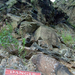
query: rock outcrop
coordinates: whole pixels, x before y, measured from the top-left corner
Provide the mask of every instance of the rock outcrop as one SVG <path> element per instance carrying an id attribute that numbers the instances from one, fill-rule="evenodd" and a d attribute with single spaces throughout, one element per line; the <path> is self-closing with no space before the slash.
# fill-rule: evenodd
<path id="1" fill-rule="evenodd" d="M 37 54 L 39 55 L 34 55 L 31 59 L 32 62 L 36 65 L 37 69 L 43 73 L 43 75 L 64 75 L 62 74 L 67 75 L 73 75 L 69 72 L 68 68 L 67 68 L 61 64 L 56 60 L 55 59 L 42 54 Z"/>
<path id="2" fill-rule="evenodd" d="M 57 46 L 55 47 L 60 48 L 60 42 L 57 35 L 53 29 L 49 27 L 45 26 L 41 26 L 35 31 L 34 36 L 34 37 L 36 41 L 39 40 L 43 40 L 47 43 L 45 44 L 49 44 L 47 45 L 49 46 L 53 45 L 51 46 Z"/>
<path id="3" fill-rule="evenodd" d="M 63 0 L 61 1 L 58 0 L 57 6 L 59 4 L 63 4 L 59 7 L 61 7 L 64 9 L 62 10 L 58 7 L 54 7 L 52 2 L 49 0 L 5 0 L 1 1 L 1 2 L 6 5 L 2 5 L 1 3 L 0 8 L 0 74 L 3 74 L 3 69 L 8 68 L 13 69 L 17 69 L 21 70 L 30 71 L 41 72 L 42 75 L 71 75 L 75 74 L 75 31 L 68 25 L 71 25 L 67 20 L 73 18 L 74 13 L 73 11 L 71 12 L 70 10 L 69 10 L 65 12 L 66 9 L 71 9 L 72 6 L 74 11 L 74 4 L 70 4 L 70 7 L 68 3 L 72 3 L 70 0 L 63 2 Z M 73 12 L 73 14 L 71 15 L 72 12 Z M 72 16 L 71 17 L 69 17 L 70 15 Z M 63 5 L 64 3 L 66 5 Z M 63 7 L 67 6 L 66 7 L 66 8 Z M 58 3 L 61 2 L 63 3 Z M 71 0 L 73 1 L 75 0 Z M 73 21 L 75 20 L 71 20 Z"/>
<path id="4" fill-rule="evenodd" d="M 75 27 L 75 1 L 73 0 L 56 0 L 55 3 L 56 3 L 56 7 L 60 8 L 61 9 L 66 13 L 67 13 L 67 14 L 69 17 L 68 21 L 71 22 L 74 27 Z"/>

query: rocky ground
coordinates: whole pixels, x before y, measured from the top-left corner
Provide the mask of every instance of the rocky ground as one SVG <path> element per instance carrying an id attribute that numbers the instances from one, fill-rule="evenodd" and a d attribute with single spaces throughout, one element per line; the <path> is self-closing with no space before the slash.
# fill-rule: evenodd
<path id="1" fill-rule="evenodd" d="M 69 9 L 67 8 L 71 7 L 73 7 L 74 10 L 74 6 L 68 6 L 68 4 L 71 4 L 67 1 L 65 4 L 67 5 L 63 6 L 59 1 L 56 0 L 56 3 L 54 4 L 49 0 L 4 0 L 0 1 L 0 75 L 3 75 L 5 67 L 6 68 L 15 69 L 27 71 L 39 72 L 43 75 L 75 75 L 75 33 L 74 16 L 73 16 L 74 14 L 75 16 L 74 11 L 72 15 L 70 15 L 69 14 L 71 10 Z M 67 9 L 67 11 L 65 12 L 63 11 Z M 60 8 L 59 6 L 60 4 Z"/>

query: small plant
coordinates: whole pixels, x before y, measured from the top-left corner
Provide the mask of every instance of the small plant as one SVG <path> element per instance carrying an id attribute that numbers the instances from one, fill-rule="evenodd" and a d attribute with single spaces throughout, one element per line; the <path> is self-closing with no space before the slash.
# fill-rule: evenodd
<path id="1" fill-rule="evenodd" d="M 22 39 L 23 45 L 24 47 L 25 44 L 25 38 Z"/>
<path id="2" fill-rule="evenodd" d="M 64 35 L 66 34 L 62 34 L 63 41 L 68 44 L 68 43 L 71 44 L 75 42 L 75 40 L 73 40 L 72 36 L 69 34 Z"/>
<path id="3" fill-rule="evenodd" d="M 20 57 L 24 59 L 26 55 L 26 54 L 28 52 L 24 51 L 24 48 L 20 49 L 22 48 L 19 48 L 19 52 L 18 52 Z"/>
<path id="4" fill-rule="evenodd" d="M 52 3 L 55 5 L 58 3 L 54 2 Z"/>
<path id="5" fill-rule="evenodd" d="M 25 43 L 25 38 L 22 38 L 23 46 L 22 50 L 20 47 L 19 50 L 19 56 L 24 59 L 26 55 L 27 52 L 24 50 L 24 48 L 26 41 Z"/>
<path id="6" fill-rule="evenodd" d="M 22 57 L 24 60 L 25 57 L 27 52 L 26 51 L 21 55 L 21 59 Z"/>

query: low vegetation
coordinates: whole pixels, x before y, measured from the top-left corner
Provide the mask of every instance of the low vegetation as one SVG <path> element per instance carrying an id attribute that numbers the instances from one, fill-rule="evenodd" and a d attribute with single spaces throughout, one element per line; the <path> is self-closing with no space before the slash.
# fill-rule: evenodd
<path id="1" fill-rule="evenodd" d="M 5 48 L 8 46 L 12 45 L 10 44 L 15 44 L 16 47 L 18 45 L 18 43 L 17 39 L 13 38 L 12 34 L 11 36 L 12 30 L 13 30 L 11 25 L 8 24 L 2 28 L 0 32 L 0 45 L 1 45 Z"/>
<path id="2" fill-rule="evenodd" d="M 75 43 L 75 38 L 73 38 L 70 34 L 66 34 L 66 36 L 63 32 L 62 37 L 64 42 L 68 44 L 71 44 Z"/>
<path id="3" fill-rule="evenodd" d="M 19 46 L 18 41 L 15 37 L 14 39 L 13 36 L 11 34 L 13 30 L 12 26 L 9 24 L 8 24 L 3 27 L 2 28 L 0 32 L 0 45 L 4 48 L 11 47 L 12 44 L 16 47 L 14 48 L 18 50 L 18 55 L 22 58 L 24 58 L 26 54 L 25 50 L 24 52 L 23 52 L 25 44 L 25 38 L 22 39 L 23 44 L 23 48 L 22 49 L 17 47 Z"/>

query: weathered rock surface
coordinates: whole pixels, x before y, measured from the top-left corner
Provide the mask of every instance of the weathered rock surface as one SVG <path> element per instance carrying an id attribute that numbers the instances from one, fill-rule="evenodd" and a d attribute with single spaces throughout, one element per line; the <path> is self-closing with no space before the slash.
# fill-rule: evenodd
<path id="1" fill-rule="evenodd" d="M 55 30 L 54 32 L 53 29 L 49 27 L 44 26 L 40 26 L 36 31 L 34 35 L 34 37 L 36 41 L 39 40 L 43 40 L 47 43 L 45 44 L 48 44 L 48 46 L 52 45 L 57 47 L 60 48 L 60 42 L 56 33 L 55 34 Z"/>
<path id="2" fill-rule="evenodd" d="M 0 7 L 6 2 L 9 0 L 3 0 L 1 1 L 0 2 Z"/>
<path id="3" fill-rule="evenodd" d="M 55 59 L 42 54 L 40 54 L 32 56 L 31 60 L 36 66 L 39 71 L 43 73 L 43 75 L 64 75 L 62 74 L 67 75 L 74 75 L 72 74 L 71 74 L 69 70 L 68 71 L 68 67 L 67 69 L 64 65 L 62 65 L 56 60 Z"/>
<path id="4" fill-rule="evenodd" d="M 2 59 L 5 58 L 9 57 L 9 53 L 6 51 L 5 50 L 1 45 L 0 48 L 0 63 Z"/>
<path id="5" fill-rule="evenodd" d="M 33 33 L 39 26 L 37 22 L 30 22 L 24 21 L 26 22 L 22 22 L 19 29 L 19 34 L 24 35 L 27 33 Z"/>
<path id="6" fill-rule="evenodd" d="M 2 68 L 0 68 L 0 75 L 3 75 L 4 73 L 4 69 Z"/>
<path id="7" fill-rule="evenodd" d="M 0 62 L 0 67 L 7 68 L 16 69 L 25 70 L 25 66 L 24 68 L 25 62 L 24 64 L 23 60 L 16 56 L 9 56 L 11 57 L 2 59 L 1 64 Z"/>

